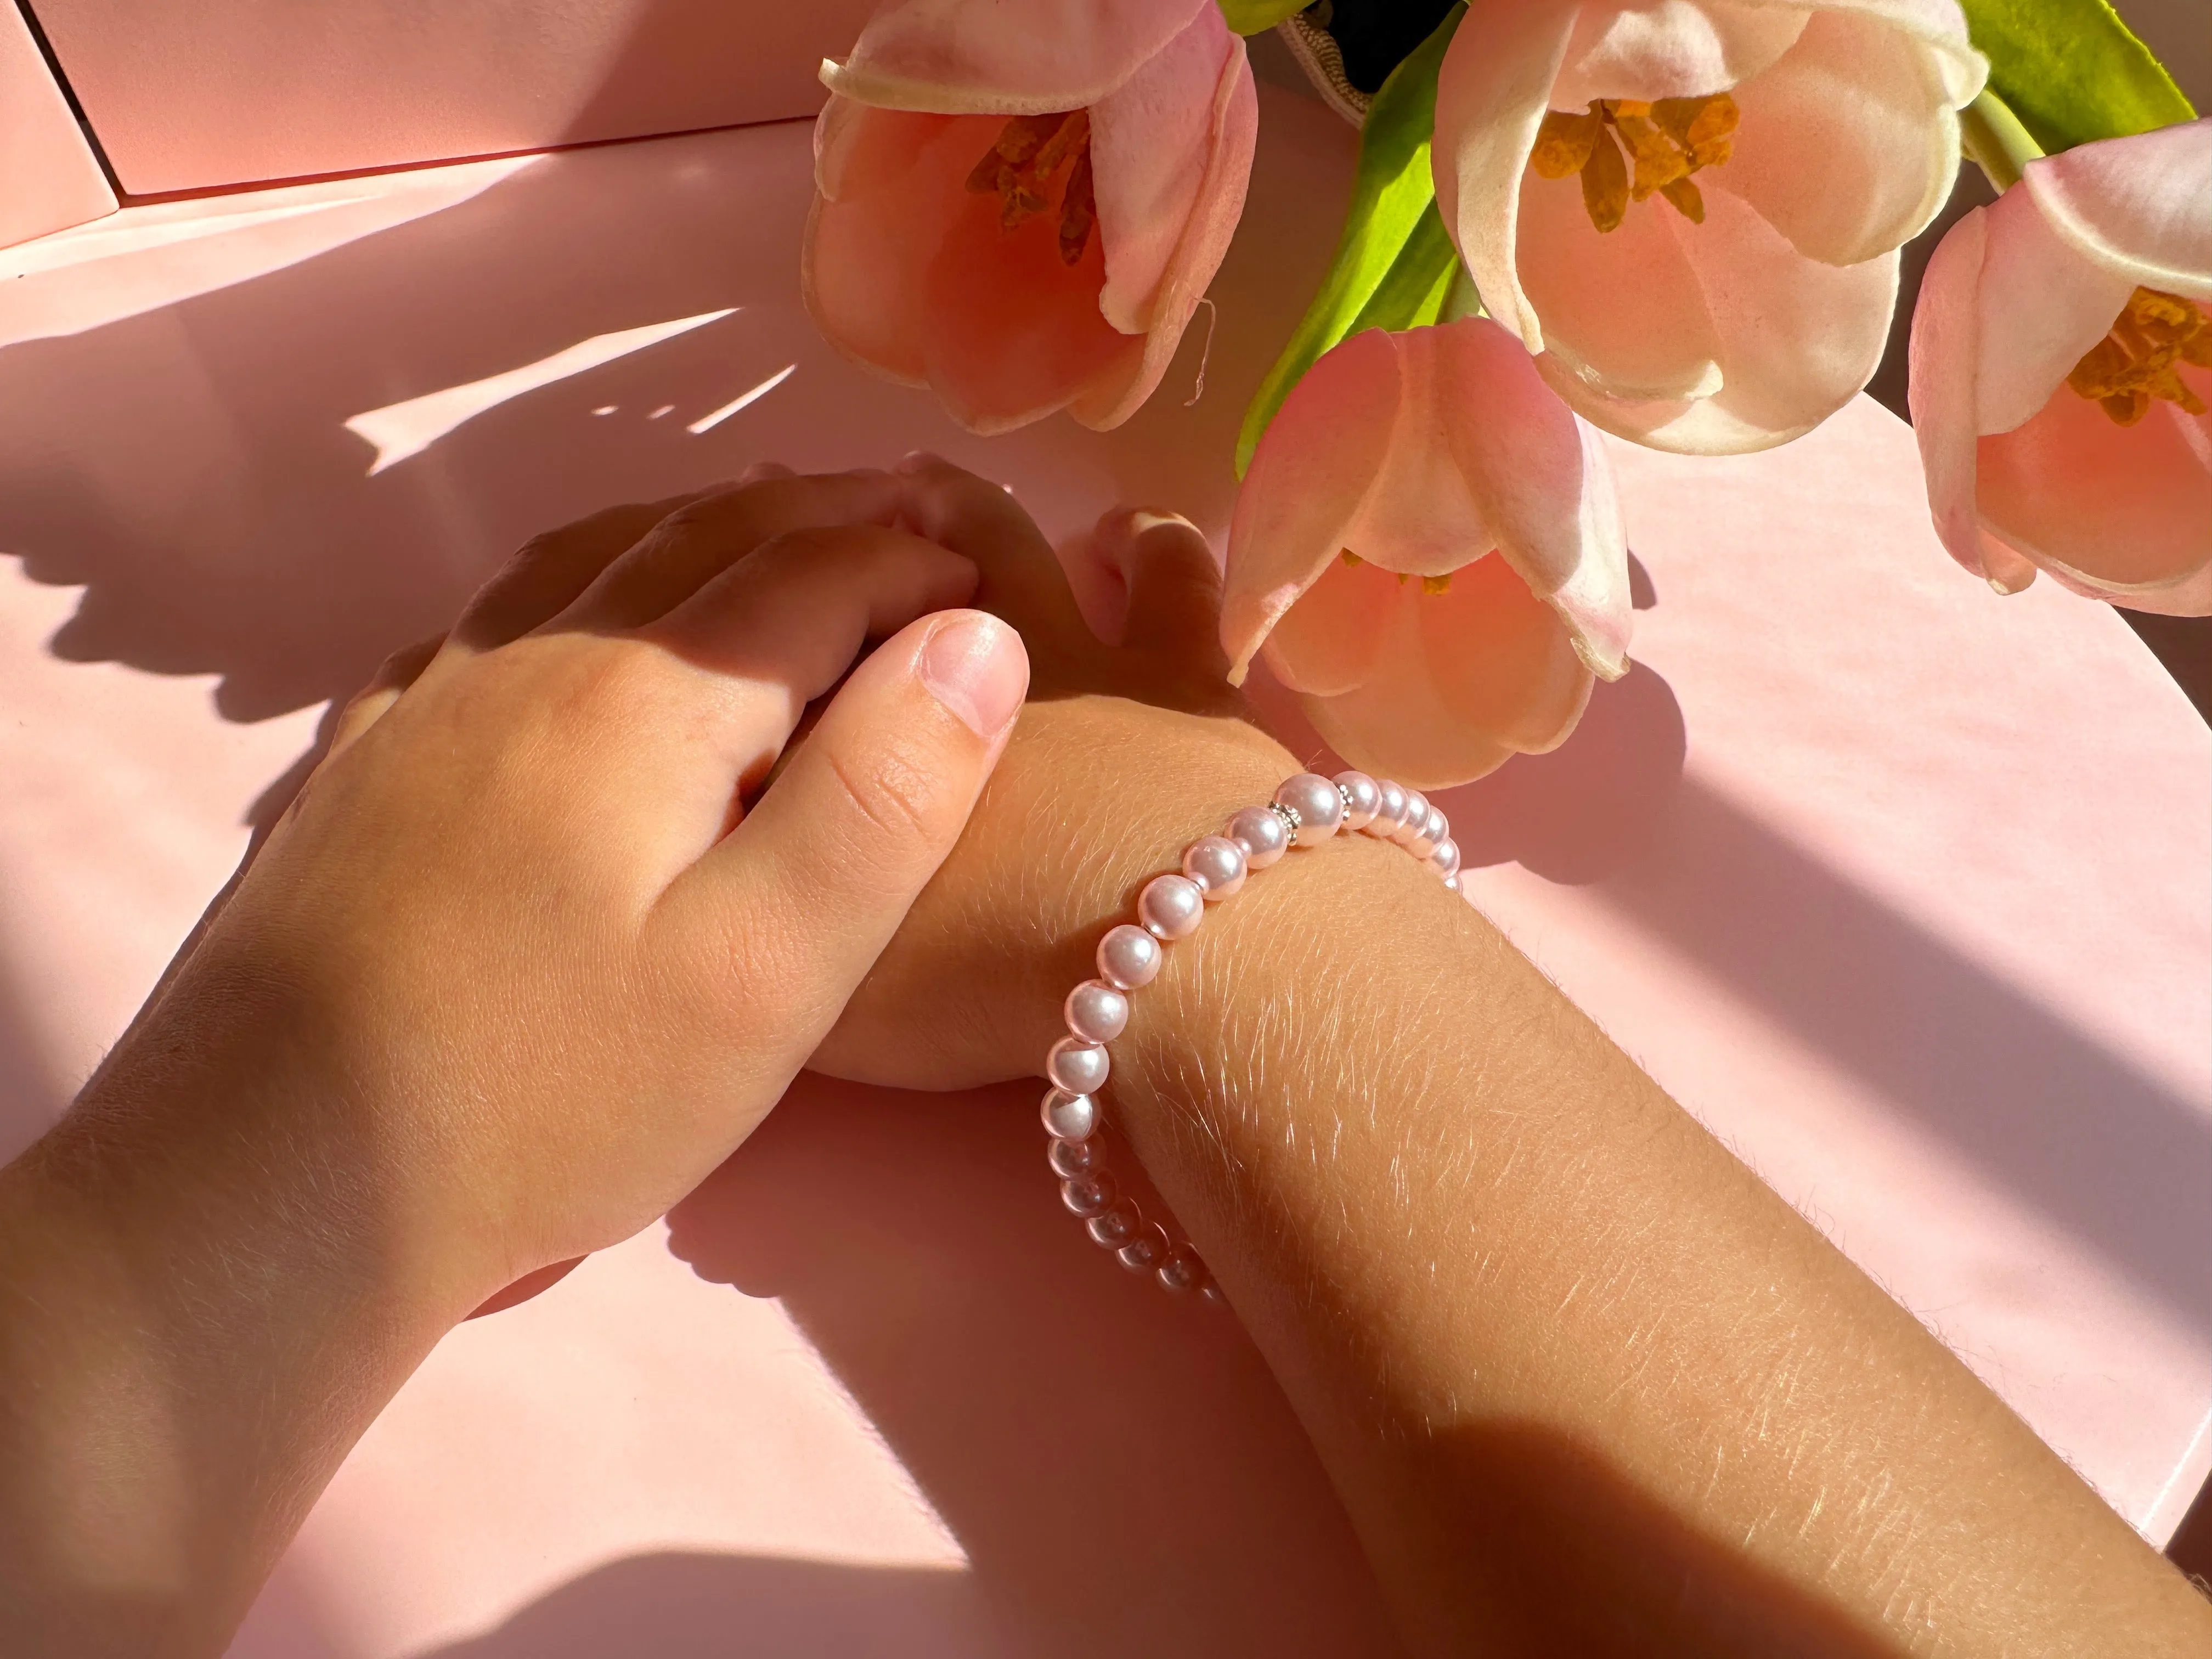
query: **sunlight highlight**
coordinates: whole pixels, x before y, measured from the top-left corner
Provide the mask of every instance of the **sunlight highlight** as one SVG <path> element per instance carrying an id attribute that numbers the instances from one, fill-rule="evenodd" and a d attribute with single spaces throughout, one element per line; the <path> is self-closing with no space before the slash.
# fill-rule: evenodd
<path id="1" fill-rule="evenodd" d="M 796 363 L 787 366 L 726 404 L 689 425 L 687 430 L 696 435 L 703 434 L 755 403 L 785 381 L 795 372 Z"/>
<path id="2" fill-rule="evenodd" d="M 543 359 L 488 377 L 353 416 L 342 422 L 345 428 L 369 443 L 377 452 L 367 471 L 372 477 L 420 453 L 468 421 L 520 395 L 604 364 L 733 313 L 739 307 L 728 307 L 678 319 L 593 336 Z"/>

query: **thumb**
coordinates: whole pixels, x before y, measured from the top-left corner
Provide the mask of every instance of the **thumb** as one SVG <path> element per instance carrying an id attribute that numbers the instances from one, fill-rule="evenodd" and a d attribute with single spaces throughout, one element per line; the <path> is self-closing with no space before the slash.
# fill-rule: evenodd
<path id="1" fill-rule="evenodd" d="M 704 950 L 722 982 L 746 985 L 751 1027 L 776 1049 L 761 1059 L 793 1075 L 817 1046 L 957 841 L 1014 726 L 1030 678 L 1021 637 L 997 617 L 966 610 L 941 612 L 911 623 L 860 663 L 744 821 L 669 886 L 661 901 L 666 923 L 684 935 L 688 950 Z"/>

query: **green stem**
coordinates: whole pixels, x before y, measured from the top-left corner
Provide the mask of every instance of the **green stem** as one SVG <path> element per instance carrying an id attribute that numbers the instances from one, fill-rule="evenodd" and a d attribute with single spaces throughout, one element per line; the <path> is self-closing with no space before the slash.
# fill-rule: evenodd
<path id="1" fill-rule="evenodd" d="M 2045 154 L 2007 104 L 1987 87 L 1960 114 L 1962 153 L 1978 166 L 2000 193 L 2019 181 L 2027 163 Z"/>
<path id="2" fill-rule="evenodd" d="M 1453 275 L 1437 319 L 1438 322 L 1447 324 L 1468 316 L 1480 316 L 1487 314 L 1472 279 L 1463 264 L 1455 258 Z"/>

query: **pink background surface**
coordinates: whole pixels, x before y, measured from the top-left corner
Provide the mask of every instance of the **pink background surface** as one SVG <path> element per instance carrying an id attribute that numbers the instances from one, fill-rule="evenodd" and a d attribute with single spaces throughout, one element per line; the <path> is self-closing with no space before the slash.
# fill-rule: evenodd
<path id="1" fill-rule="evenodd" d="M 0 6 L 0 248 L 112 212 L 117 202 L 25 21 L 13 4 Z"/>
<path id="2" fill-rule="evenodd" d="M 2212 736 L 2114 615 L 2043 586 L 2001 602 L 1944 558 L 1927 524 L 1909 432 L 1863 400 L 1797 446 L 1728 463 L 1616 451 L 1644 591 L 1632 676 L 1602 692 L 1569 746 L 1449 797 L 1481 905 L 1687 1105 L 1952 1345 L 2154 1540 L 2171 1530 L 2212 1456 Z M 1312 104 L 1268 94 L 1250 209 L 1223 275 L 1206 396 L 1191 407 L 1195 335 L 1150 408 L 1111 435 L 1055 422 L 988 442 L 952 431 L 922 396 L 870 382 L 816 339 L 797 301 L 793 252 L 808 194 L 806 128 L 796 124 L 142 209 L 0 257 L 0 1153 L 34 1136 L 116 1032 L 242 848 L 257 799 L 311 744 L 322 710 L 394 645 L 438 628 L 477 580 L 530 532 L 597 506 L 719 479 L 770 453 L 804 467 L 884 461 L 926 444 L 1008 482 L 1055 534 L 1123 500 L 1175 505 L 1218 532 L 1240 406 L 1328 252 L 1352 135 Z M 672 1221 L 592 1260 L 539 1301 L 455 1331 L 361 1444 L 319 1505 L 234 1649 L 240 1656 L 825 1654 L 1389 1653 L 1365 1567 L 1286 1409 L 1232 1324 L 1170 1303 L 1109 1268 L 1056 1208 L 1026 1090 L 928 1099 L 808 1085 Z"/>
<path id="3" fill-rule="evenodd" d="M 795 5 L 744 0 L 210 0 L 118 7 L 110 0 L 37 0 L 33 9 L 125 190 L 141 195 L 811 115 L 823 98 L 815 71 L 823 56 L 843 54 L 872 9 L 872 0 L 809 0 Z"/>

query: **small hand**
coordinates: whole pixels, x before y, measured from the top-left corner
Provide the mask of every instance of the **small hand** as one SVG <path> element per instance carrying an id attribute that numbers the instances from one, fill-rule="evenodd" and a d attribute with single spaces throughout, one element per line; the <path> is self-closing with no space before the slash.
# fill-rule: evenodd
<path id="1" fill-rule="evenodd" d="M 1092 968 L 1098 936 L 1129 913 L 1136 888 L 1239 806 L 1264 799 L 1297 763 L 1255 725 L 1242 697 L 1229 687 L 1218 634 L 1219 573 L 1202 534 L 1176 515 L 1117 508 L 1059 555 L 1005 489 L 933 457 L 915 457 L 896 470 L 904 482 L 897 522 L 973 561 L 981 575 L 973 601 L 1018 627 L 1035 664 L 1029 702 L 969 827 L 811 1064 L 834 1075 L 905 1087 L 951 1088 L 1033 1074 L 1061 1029 L 1060 1000 Z"/>
<path id="2" fill-rule="evenodd" d="M 1025 654 L 1012 629 L 963 605 L 978 582 L 969 560 L 891 526 L 904 483 L 880 472 L 807 479 L 777 475 L 674 506 L 617 508 L 532 544 L 479 594 L 444 641 L 401 659 L 337 720 L 331 750 L 60 1133 L 63 1144 L 159 1147 L 140 1164 L 238 1194 L 290 1159 L 312 1169 L 345 1218 L 371 1216 L 455 1316 L 519 1274 L 615 1242 L 660 1214 L 743 1139 L 808 1057 L 955 839 L 1005 740 L 1025 684 Z M 844 679 L 810 735 L 761 793 L 804 709 Z"/>

